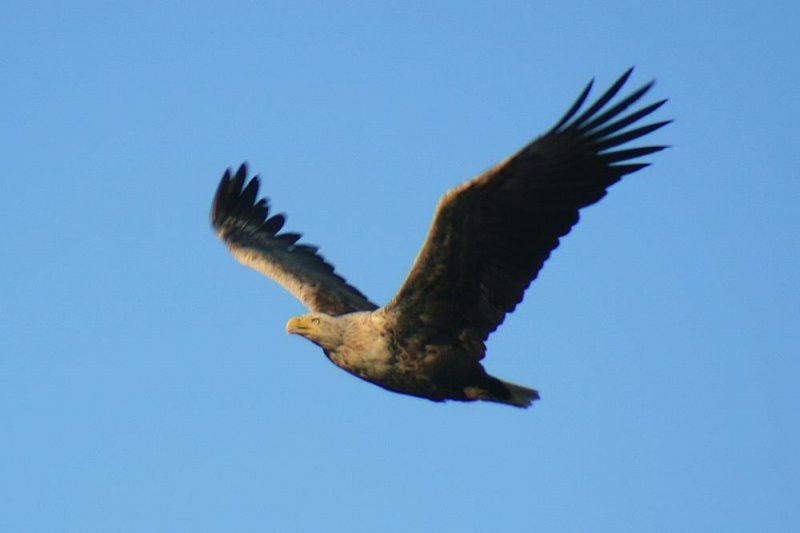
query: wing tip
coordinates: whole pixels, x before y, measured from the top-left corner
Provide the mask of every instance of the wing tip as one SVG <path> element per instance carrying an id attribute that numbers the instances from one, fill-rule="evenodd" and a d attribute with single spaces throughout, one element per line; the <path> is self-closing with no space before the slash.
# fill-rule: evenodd
<path id="1" fill-rule="evenodd" d="M 260 180 L 258 175 L 253 176 L 245 186 L 248 173 L 248 165 L 245 160 L 233 173 L 230 167 L 225 170 L 213 198 L 210 214 L 211 225 L 217 233 L 221 233 L 227 220 L 234 216 L 241 207 L 241 201 L 244 195 L 252 196 L 250 208 L 255 207 L 255 201 L 260 185 Z"/>
<path id="2" fill-rule="evenodd" d="M 607 133 L 615 132 L 626 124 L 626 119 L 635 122 L 655 111 L 667 102 L 667 98 L 662 99 L 639 110 L 619 118 L 627 108 L 639 101 L 643 96 L 649 92 L 656 83 L 655 79 L 648 81 L 623 98 L 611 103 L 631 77 L 636 66 L 632 65 L 626 70 L 593 102 L 584 108 L 594 81 L 594 78 L 587 84 L 565 114 L 564 114 L 547 133 L 552 134 L 569 129 L 576 129 L 579 133 L 587 135 L 597 130 L 612 130 Z M 671 121 L 664 121 L 659 127 L 667 124 Z"/>

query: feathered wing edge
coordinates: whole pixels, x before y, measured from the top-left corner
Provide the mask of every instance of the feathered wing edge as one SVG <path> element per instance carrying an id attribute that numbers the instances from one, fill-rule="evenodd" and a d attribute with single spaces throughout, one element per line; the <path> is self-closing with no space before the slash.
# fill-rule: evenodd
<path id="1" fill-rule="evenodd" d="M 373 310 L 378 307 L 334 271 L 334 267 L 317 252 L 317 247 L 305 244 L 298 244 L 301 234 L 288 232 L 279 233 L 286 219 L 283 214 L 269 215 L 269 200 L 265 198 L 258 199 L 259 177 L 255 176 L 247 182 L 247 166 L 243 163 L 233 175 L 230 169 L 225 171 L 214 197 L 210 214 L 212 227 L 238 261 L 266 275 L 284 287 L 312 311 L 336 315 L 356 311 Z"/>
<path id="2" fill-rule="evenodd" d="M 577 99 L 564 115 L 541 139 L 568 134 L 579 137 L 582 141 L 579 145 L 596 153 L 603 162 L 610 165 L 609 169 L 615 172 L 617 180 L 626 174 L 634 172 L 649 165 L 649 163 L 626 165 L 613 165 L 613 163 L 633 159 L 662 150 L 667 146 L 651 146 L 608 152 L 608 150 L 644 136 L 672 122 L 671 120 L 660 121 L 633 129 L 621 132 L 626 127 L 649 115 L 667 102 L 665 98 L 618 119 L 621 113 L 641 99 L 654 86 L 654 80 L 647 83 L 609 108 L 602 110 L 617 94 L 633 72 L 632 66 L 588 108 L 578 116 L 573 118 L 585 101 L 593 85 L 593 80 L 589 82 Z M 524 148 L 522 152 L 534 146 L 538 139 Z"/>
<path id="3" fill-rule="evenodd" d="M 483 355 L 483 341 L 521 301 L 525 291 L 559 241 L 579 219 L 578 210 L 594 203 L 604 196 L 607 188 L 626 175 L 648 165 L 627 161 L 661 150 L 665 146 L 650 146 L 627 149 L 615 149 L 662 127 L 671 121 L 663 121 L 630 129 L 625 129 L 658 109 L 666 100 L 659 101 L 626 115 L 624 111 L 639 100 L 654 84 L 648 83 L 613 105 L 607 106 L 631 75 L 632 67 L 592 104 L 580 113 L 592 86 L 591 81 L 562 118 L 546 133 L 484 173 L 446 192 L 439 201 L 427 236 L 405 280 L 385 309 L 387 314 L 395 314 L 397 325 L 411 334 L 413 330 L 444 333 L 479 358 Z"/>

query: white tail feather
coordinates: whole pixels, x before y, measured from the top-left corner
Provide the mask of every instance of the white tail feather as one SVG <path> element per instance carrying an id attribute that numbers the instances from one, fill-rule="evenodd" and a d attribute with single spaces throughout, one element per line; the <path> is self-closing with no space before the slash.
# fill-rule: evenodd
<path id="1" fill-rule="evenodd" d="M 507 388 L 510 393 L 510 398 L 506 400 L 498 400 L 508 404 L 521 407 L 526 407 L 530 406 L 532 402 L 540 398 L 539 394 L 537 390 L 512 383 L 506 381 L 500 380 L 503 385 Z"/>

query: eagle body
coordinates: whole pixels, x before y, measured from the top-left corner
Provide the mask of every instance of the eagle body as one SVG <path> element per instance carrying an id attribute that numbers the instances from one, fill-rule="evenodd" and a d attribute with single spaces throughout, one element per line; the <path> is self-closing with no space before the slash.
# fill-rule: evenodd
<path id="1" fill-rule="evenodd" d="M 291 318 L 286 325 L 286 333 L 302 335 L 320 347 L 331 362 L 354 375 L 389 390 L 439 401 L 450 399 L 468 400 L 481 399 L 527 405 L 537 395 L 536 391 L 504 382 L 487 374 L 480 363 L 470 355 L 468 348 L 450 343 L 436 343 L 432 340 L 412 346 L 395 338 L 396 325 L 393 317 L 382 308 L 375 311 L 356 312 L 333 316 L 322 313 L 311 313 Z"/>
<path id="2" fill-rule="evenodd" d="M 301 335 L 321 347 L 331 362 L 350 373 L 387 390 L 434 400 L 486 400 L 524 408 L 539 397 L 538 391 L 489 376 L 482 364 L 486 340 L 522 300 L 525 292 L 563 236 L 579 221 L 579 210 L 600 200 L 612 184 L 648 165 L 630 161 L 661 150 L 664 146 L 620 147 L 666 125 L 670 121 L 636 124 L 665 103 L 665 99 L 628 112 L 652 86 L 652 82 L 611 104 L 631 73 L 630 69 L 586 109 L 582 109 L 591 87 L 589 83 L 569 110 L 550 130 L 495 166 L 446 192 L 439 200 L 429 232 L 404 282 L 389 302 L 379 307 L 338 274 L 313 245 L 299 243 L 300 234 L 280 231 L 285 223 L 284 214 L 270 215 L 268 198 L 258 198 L 259 176 L 248 179 L 246 165 L 224 173 L 211 206 L 211 224 L 236 259 L 274 279 L 307 306 L 311 312 L 289 319 L 286 332 Z"/>

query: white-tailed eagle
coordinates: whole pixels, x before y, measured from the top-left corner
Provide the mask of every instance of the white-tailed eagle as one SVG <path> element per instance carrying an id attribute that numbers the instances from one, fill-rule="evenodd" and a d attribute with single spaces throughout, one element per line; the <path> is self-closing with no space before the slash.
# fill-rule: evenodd
<path id="1" fill-rule="evenodd" d="M 525 407 L 540 397 L 536 390 L 491 377 L 482 366 L 486 339 L 523 298 L 524 292 L 564 235 L 578 222 L 580 209 L 601 199 L 610 185 L 648 165 L 634 160 L 660 150 L 664 146 L 621 147 L 664 126 L 669 120 L 640 125 L 640 121 L 660 107 L 665 99 L 628 112 L 651 88 L 652 81 L 615 103 L 611 102 L 631 75 L 631 68 L 585 110 L 581 109 L 592 87 L 591 81 L 566 113 L 549 131 L 485 172 L 445 192 L 438 203 L 429 232 L 404 282 L 390 301 L 380 308 L 336 272 L 312 245 L 298 243 L 301 234 L 281 232 L 286 216 L 279 214 L 270 216 L 268 198 L 258 199 L 259 177 L 248 180 L 245 163 L 235 172 L 225 171 L 210 209 L 212 226 L 236 259 L 279 282 L 307 306 L 311 313 L 290 318 L 285 331 L 301 335 L 320 346 L 334 365 L 388 390 L 434 400 L 484 400 Z"/>

